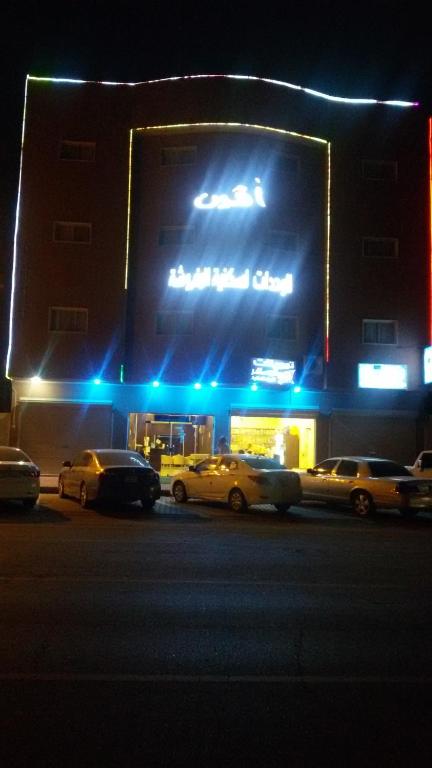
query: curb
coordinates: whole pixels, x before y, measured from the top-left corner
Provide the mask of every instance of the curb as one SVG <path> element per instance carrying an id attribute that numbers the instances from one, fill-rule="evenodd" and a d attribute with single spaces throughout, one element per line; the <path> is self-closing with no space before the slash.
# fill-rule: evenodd
<path id="1" fill-rule="evenodd" d="M 57 486 L 41 486 L 40 489 L 40 493 L 49 494 L 57 494 L 58 490 Z M 161 497 L 167 497 L 171 496 L 169 488 L 162 488 L 161 491 Z"/>

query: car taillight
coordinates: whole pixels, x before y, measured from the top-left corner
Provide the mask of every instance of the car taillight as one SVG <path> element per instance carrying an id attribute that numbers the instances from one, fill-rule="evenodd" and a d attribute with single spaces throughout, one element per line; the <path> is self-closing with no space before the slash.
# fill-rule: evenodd
<path id="1" fill-rule="evenodd" d="M 269 481 L 267 477 L 260 475 L 248 475 L 248 479 L 252 480 L 254 482 L 259 485 L 269 485 Z"/>

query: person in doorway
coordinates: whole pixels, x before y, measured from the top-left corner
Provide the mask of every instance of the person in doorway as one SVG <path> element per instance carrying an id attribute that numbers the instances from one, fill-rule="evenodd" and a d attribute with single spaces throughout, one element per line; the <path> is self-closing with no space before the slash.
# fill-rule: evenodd
<path id="1" fill-rule="evenodd" d="M 221 436 L 218 440 L 217 445 L 217 453 L 222 454 L 229 453 L 229 445 L 225 436 Z"/>

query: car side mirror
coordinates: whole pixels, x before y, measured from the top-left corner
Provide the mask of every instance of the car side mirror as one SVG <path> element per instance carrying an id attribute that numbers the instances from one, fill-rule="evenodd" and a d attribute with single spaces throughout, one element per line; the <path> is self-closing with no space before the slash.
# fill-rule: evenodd
<path id="1" fill-rule="evenodd" d="M 71 461 L 67 460 L 62 463 L 62 466 L 65 467 L 70 468 L 72 466 Z"/>
<path id="2" fill-rule="evenodd" d="M 307 471 L 308 474 L 312 475 L 316 475 L 317 473 L 315 469 L 313 468 L 308 468 Z"/>
<path id="3" fill-rule="evenodd" d="M 196 472 L 197 471 L 195 466 L 191 465 L 190 467 L 189 465 L 189 471 L 194 472 Z"/>

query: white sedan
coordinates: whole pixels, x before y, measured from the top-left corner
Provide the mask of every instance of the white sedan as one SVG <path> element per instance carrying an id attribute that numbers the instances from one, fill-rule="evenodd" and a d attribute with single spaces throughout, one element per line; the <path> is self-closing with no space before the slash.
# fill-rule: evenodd
<path id="1" fill-rule="evenodd" d="M 40 490 L 40 470 L 26 453 L 17 447 L 4 446 L 0 446 L 0 499 L 5 500 L 16 500 L 21 501 L 25 508 L 32 508 L 37 502 Z"/>
<path id="2" fill-rule="evenodd" d="M 185 502 L 190 498 L 227 502 L 233 511 L 238 512 L 246 510 L 249 505 L 273 504 L 279 512 L 288 510 L 291 505 L 300 503 L 302 496 L 300 480 L 298 473 L 287 469 L 278 462 L 262 456 L 247 454 L 225 454 L 211 456 L 186 470 L 176 474 L 171 483 L 171 492 L 178 504 Z"/>

